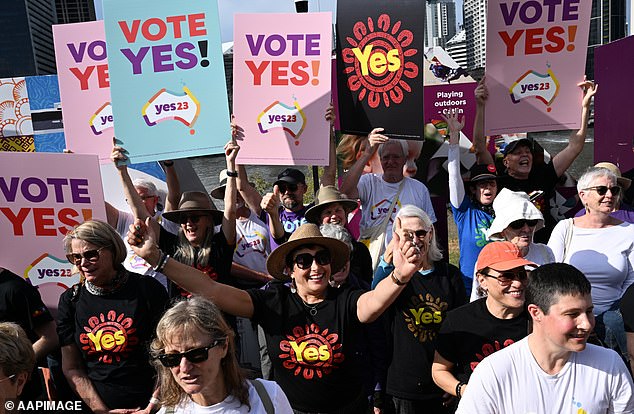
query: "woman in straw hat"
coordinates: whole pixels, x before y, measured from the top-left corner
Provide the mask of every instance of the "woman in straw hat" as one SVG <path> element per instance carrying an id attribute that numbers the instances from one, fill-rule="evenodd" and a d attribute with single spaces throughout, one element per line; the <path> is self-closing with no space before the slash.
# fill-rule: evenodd
<path id="1" fill-rule="evenodd" d="M 157 241 L 162 251 L 180 262 L 198 269 L 207 274 L 212 279 L 226 282 L 229 278 L 236 237 L 236 180 L 237 174 L 234 162 L 240 147 L 232 140 L 224 146 L 227 166 L 227 180 L 224 199 L 225 211 L 218 211 L 207 193 L 196 191 L 189 191 L 182 194 L 177 209 L 163 214 L 166 219 L 180 224 L 178 235 L 174 235 L 155 225 L 155 231 L 159 237 Z M 170 282 L 168 289 L 171 297 L 178 296 L 188 296 L 187 292 Z M 221 225 L 221 231 L 216 232 L 215 227 Z"/>
<path id="2" fill-rule="evenodd" d="M 420 266 L 421 256 L 416 244 L 397 235 L 394 250 L 395 269 L 390 276 L 369 293 L 347 287 L 336 289 L 329 286 L 330 274 L 342 268 L 348 259 L 349 250 L 345 243 L 322 235 L 315 224 L 307 223 L 294 232 L 288 241 L 273 251 L 267 261 L 267 269 L 272 276 L 291 285 L 276 282 L 267 290 L 241 290 L 214 282 L 197 271 L 168 258 L 156 247 L 153 231 L 138 219 L 136 225 L 128 235 L 128 240 L 138 254 L 152 264 L 162 263 L 166 276 L 190 291 L 212 299 L 224 312 L 252 319 L 263 327 L 274 368 L 275 379 L 283 389 L 296 412 L 347 413 L 365 413 L 367 402 L 363 388 L 363 369 L 358 362 L 359 358 L 353 351 L 361 333 L 361 324 L 373 321 L 394 301 Z"/>

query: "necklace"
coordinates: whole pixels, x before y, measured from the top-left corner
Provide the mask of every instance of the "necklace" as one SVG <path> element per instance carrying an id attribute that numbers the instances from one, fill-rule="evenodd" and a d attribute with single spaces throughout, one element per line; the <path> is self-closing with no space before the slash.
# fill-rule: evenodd
<path id="1" fill-rule="evenodd" d="M 114 293 L 121 289 L 128 279 L 128 275 L 127 272 L 119 272 L 111 282 L 109 287 L 99 287 L 86 280 L 84 285 L 89 292 L 94 295 L 99 296 L 103 296 Z"/>
<path id="2" fill-rule="evenodd" d="M 307 304 L 300 296 L 300 299 L 305 308 L 308 309 L 310 315 L 314 317 L 317 313 L 317 306 L 320 302 L 313 305 L 311 305 Z"/>

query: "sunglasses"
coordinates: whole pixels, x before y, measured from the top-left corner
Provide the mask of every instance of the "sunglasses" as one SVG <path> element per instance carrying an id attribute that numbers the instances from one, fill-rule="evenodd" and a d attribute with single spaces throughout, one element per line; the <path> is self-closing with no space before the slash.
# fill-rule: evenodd
<path id="1" fill-rule="evenodd" d="M 99 260 L 101 250 L 107 247 L 105 246 L 95 250 L 90 250 L 80 253 L 72 253 L 66 254 L 66 258 L 70 263 L 78 266 L 81 262 L 82 258 L 87 260 L 88 262 L 95 263 Z"/>
<path id="2" fill-rule="evenodd" d="M 412 239 L 414 236 L 420 239 L 420 238 L 424 238 L 429 232 L 430 231 L 422 229 L 420 230 L 410 231 L 406 231 Z"/>
<path id="3" fill-rule="evenodd" d="M 209 350 L 225 342 L 226 338 L 222 338 L 220 339 L 216 339 L 210 346 L 190 350 L 182 353 L 167 353 L 161 354 L 156 357 L 164 367 L 171 368 L 179 365 L 184 356 L 190 363 L 200 363 L 206 361 L 209 356 Z"/>
<path id="4" fill-rule="evenodd" d="M 208 215 L 181 215 L 179 219 L 179 224 L 185 224 L 189 221 L 194 224 L 196 224 L 200 221 L 201 217 L 205 217 Z"/>
<path id="5" fill-rule="evenodd" d="M 538 224 L 538 220 L 536 219 L 531 220 L 521 219 L 522 220 L 517 220 L 510 223 L 509 226 L 511 229 L 518 230 L 522 228 L 526 225 L 530 227 L 534 227 Z"/>
<path id="6" fill-rule="evenodd" d="M 298 185 L 296 184 L 289 183 L 287 184 L 278 184 L 278 188 L 281 194 L 283 194 L 288 191 L 290 192 L 294 192 L 298 189 Z"/>
<path id="7" fill-rule="evenodd" d="M 511 284 L 514 280 L 518 280 L 521 282 L 525 282 L 528 278 L 528 273 L 524 270 L 520 270 L 518 271 L 510 271 L 500 272 L 499 276 L 494 276 L 487 273 L 482 273 L 484 276 L 496 279 L 501 286 L 507 286 Z"/>
<path id="8" fill-rule="evenodd" d="M 610 187 L 604 186 L 592 186 L 594 187 L 590 187 L 583 189 L 586 190 L 592 190 L 596 191 L 599 196 L 603 196 L 606 195 L 608 190 L 610 191 L 613 196 L 617 196 L 619 195 L 621 191 L 621 187 L 619 186 L 614 186 Z"/>
<path id="9" fill-rule="evenodd" d="M 329 265 L 331 262 L 331 256 L 329 250 L 319 250 L 314 256 L 309 253 L 305 253 L 299 254 L 290 262 L 297 265 L 297 267 L 303 270 L 309 269 L 314 261 L 319 265 Z"/>

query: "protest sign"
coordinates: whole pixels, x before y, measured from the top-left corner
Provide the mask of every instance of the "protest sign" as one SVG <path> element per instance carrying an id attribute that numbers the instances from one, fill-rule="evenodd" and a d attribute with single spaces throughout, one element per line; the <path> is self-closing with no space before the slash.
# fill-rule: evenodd
<path id="1" fill-rule="evenodd" d="M 70 229 L 88 219 L 106 219 L 105 206 L 97 157 L 92 155 L 38 153 L 0 153 L 0 165 L 4 166 L 0 180 L 0 232 L 5 242 L 0 250 L 0 266 L 26 278 L 38 288 L 47 306 L 56 308 L 59 294 L 79 280 L 78 274 L 72 274 L 72 266 L 65 258 L 63 238 Z"/>
<path id="2" fill-rule="evenodd" d="M 147 0 L 110 0 L 104 3 L 104 13 L 113 109 L 116 136 L 129 153 L 129 160 L 134 163 L 221 153 L 224 145 L 231 138 L 224 66 L 221 49 L 217 6 L 216 2 L 197 0 L 182 2 Z"/>
<path id="3" fill-rule="evenodd" d="M 576 0 L 550 1 L 546 0 L 491 0 L 488 4 L 486 71 L 486 81 L 489 93 L 485 115 L 485 134 L 490 135 L 513 132 L 524 132 L 550 130 L 575 129 L 579 127 L 582 92 L 577 83 L 583 81 L 592 2 Z"/>
<path id="4" fill-rule="evenodd" d="M 25 78 L 20 77 L 10 78 L 0 79 L 0 137 L 6 138 L 11 137 L 21 137 L 27 135 L 32 135 L 33 131 L 28 102 L 28 97 Z"/>
<path id="5" fill-rule="evenodd" d="M 236 121 L 244 130 L 245 139 L 241 143 L 238 161 L 243 164 L 292 165 L 328 165 L 329 124 L 324 117 L 331 99 L 331 48 L 332 42 L 331 13 L 310 13 L 306 14 L 236 14 L 234 24 L 234 110 Z"/>
<path id="6" fill-rule="evenodd" d="M 594 162 L 608 161 L 616 164 L 625 175 L 631 179 L 634 175 L 634 119 L 631 115 L 632 109 L 625 97 L 634 95 L 634 85 L 631 81 L 631 77 L 634 70 L 634 36 L 630 36 L 596 48 L 594 64 L 595 72 L 595 80 L 600 87 L 600 91 L 594 97 Z"/>
<path id="7" fill-rule="evenodd" d="M 112 139 L 114 135 L 112 108 L 110 96 L 110 85 L 104 27 L 102 21 L 88 22 L 53 26 L 56 59 L 64 125 L 66 147 L 75 153 L 88 154 L 97 154 L 101 163 L 109 163 L 112 146 Z"/>
<path id="8" fill-rule="evenodd" d="M 422 139 L 423 112 L 423 81 L 422 77 L 424 26 L 420 23 L 425 21 L 425 3 L 417 0 L 400 0 L 397 8 L 393 1 L 383 0 L 370 2 L 363 0 L 338 1 L 337 12 L 337 69 L 339 110 L 342 132 L 366 136 L 373 128 L 383 127 L 388 136 L 399 138 Z"/>
<path id="9" fill-rule="evenodd" d="M 60 94 L 57 75 L 27 76 L 26 81 L 32 120 L 35 149 L 36 152 L 62 152 L 65 146 L 62 117 Z"/>

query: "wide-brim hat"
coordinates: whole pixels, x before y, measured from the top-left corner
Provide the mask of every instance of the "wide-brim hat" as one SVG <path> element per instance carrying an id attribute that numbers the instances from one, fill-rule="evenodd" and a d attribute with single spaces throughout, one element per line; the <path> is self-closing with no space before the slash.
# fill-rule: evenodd
<path id="1" fill-rule="evenodd" d="M 337 203 L 341 204 L 345 211 L 349 213 L 358 207 L 357 201 L 345 198 L 345 195 L 340 192 L 335 186 L 324 186 L 319 190 L 315 196 L 315 205 L 306 211 L 305 216 L 306 220 L 311 223 L 320 224 L 320 217 L 323 210 L 330 205 Z"/>
<path id="2" fill-rule="evenodd" d="M 627 190 L 631 186 L 632 180 L 626 177 L 622 177 L 620 169 L 614 164 L 609 162 L 600 162 L 593 167 L 598 168 L 603 168 L 609 170 L 617 176 L 617 184 L 625 190 Z"/>
<path id="3" fill-rule="evenodd" d="M 478 256 L 476 264 L 476 271 L 480 271 L 487 267 L 499 271 L 505 271 L 522 266 L 527 266 L 538 267 L 535 263 L 529 261 L 523 258 L 520 251 L 516 245 L 507 241 L 503 241 L 501 242 L 493 242 L 485 245 Z"/>
<path id="4" fill-rule="evenodd" d="M 474 164 L 471 168 L 469 172 L 469 183 L 475 183 L 479 181 L 496 180 L 497 178 L 497 172 L 496 168 L 494 164 Z"/>
<path id="5" fill-rule="evenodd" d="M 535 230 L 537 231 L 544 227 L 544 219 L 543 215 L 540 211 L 531 201 L 528 195 L 524 192 L 514 192 L 504 187 L 497 195 L 493 202 L 493 208 L 495 213 L 495 217 L 490 227 L 485 233 L 488 238 L 497 236 L 513 222 L 519 220 L 539 220 Z"/>
<path id="6" fill-rule="evenodd" d="M 207 213 L 211 215 L 215 225 L 221 224 L 224 213 L 216 208 L 213 202 L 206 193 L 197 191 L 189 191 L 183 193 L 179 202 L 177 210 L 166 212 L 161 215 L 171 222 L 180 223 L 182 214 L 183 215 L 194 213 Z"/>
<path id="7" fill-rule="evenodd" d="M 285 281 L 290 280 L 290 275 L 285 273 L 287 255 L 301 246 L 319 245 L 329 250 L 331 257 L 331 271 L 334 273 L 342 269 L 350 257 L 350 252 L 348 246 L 343 242 L 337 239 L 323 236 L 320 231 L 318 225 L 311 223 L 305 223 L 292 233 L 288 241 L 281 245 L 271 252 L 266 262 L 267 269 L 269 274 L 277 279 Z"/>

